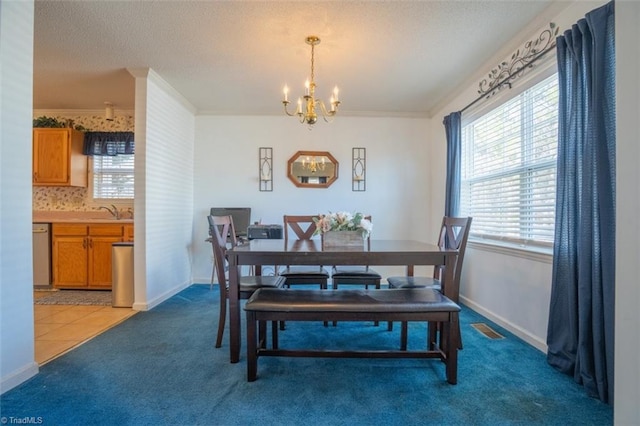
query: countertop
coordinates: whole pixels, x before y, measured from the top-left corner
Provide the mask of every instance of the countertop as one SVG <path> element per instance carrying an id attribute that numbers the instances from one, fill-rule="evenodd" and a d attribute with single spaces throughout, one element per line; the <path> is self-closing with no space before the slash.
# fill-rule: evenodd
<path id="1" fill-rule="evenodd" d="M 122 212 L 125 218 L 116 220 L 108 211 L 99 210 L 101 211 L 33 211 L 32 223 L 99 223 L 122 224 L 132 224 L 134 221 L 128 212 Z"/>

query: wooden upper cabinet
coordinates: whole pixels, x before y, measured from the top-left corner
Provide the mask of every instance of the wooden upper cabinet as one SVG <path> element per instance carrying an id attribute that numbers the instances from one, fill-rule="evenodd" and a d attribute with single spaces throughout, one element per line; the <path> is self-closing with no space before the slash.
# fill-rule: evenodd
<path id="1" fill-rule="evenodd" d="M 84 139 L 84 133 L 68 128 L 34 128 L 33 133 L 33 184 L 37 186 L 71 186 L 86 187 L 88 179 L 87 157 L 82 154 Z"/>

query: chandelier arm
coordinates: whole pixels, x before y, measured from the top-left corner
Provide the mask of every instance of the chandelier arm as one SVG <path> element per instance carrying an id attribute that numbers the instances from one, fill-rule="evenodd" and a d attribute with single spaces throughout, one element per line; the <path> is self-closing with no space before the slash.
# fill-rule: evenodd
<path id="1" fill-rule="evenodd" d="M 327 111 L 323 101 L 317 99 L 316 103 L 320 105 L 320 109 L 322 112 L 323 118 L 325 122 L 329 123 L 333 122 L 333 118 L 336 114 L 337 110 L 337 104 L 340 102 L 334 102 L 334 109 L 331 111 Z"/>
<path id="2" fill-rule="evenodd" d="M 293 114 L 289 112 L 287 107 L 290 102 L 288 101 L 282 101 L 286 115 L 290 116 L 294 116 L 297 114 Z"/>
<path id="3" fill-rule="evenodd" d="M 298 116 L 300 123 L 304 123 L 305 121 L 305 114 L 301 112 L 291 113 L 289 112 L 287 107 L 290 102 L 288 101 L 282 101 L 284 107 L 284 111 L 287 116 Z"/>

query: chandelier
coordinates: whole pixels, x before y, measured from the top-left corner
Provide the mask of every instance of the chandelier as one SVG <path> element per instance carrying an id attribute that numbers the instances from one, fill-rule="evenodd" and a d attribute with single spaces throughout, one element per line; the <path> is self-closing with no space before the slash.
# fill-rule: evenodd
<path id="1" fill-rule="evenodd" d="M 316 157 L 305 157 L 307 158 L 302 160 L 302 167 L 308 170 L 312 173 L 316 173 L 318 171 L 324 171 L 326 167 L 325 157 L 321 157 L 319 162 Z"/>
<path id="2" fill-rule="evenodd" d="M 331 122 L 330 118 L 335 117 L 340 102 L 338 99 L 338 89 L 336 85 L 330 100 L 330 108 L 327 112 L 325 105 L 322 101 L 315 98 L 315 93 L 316 85 L 314 79 L 314 47 L 321 42 L 317 36 L 312 35 L 305 38 L 305 42 L 311 46 L 311 70 L 310 81 L 308 78 L 305 83 L 305 95 L 298 98 L 296 112 L 291 114 L 287 109 L 289 102 L 288 98 L 289 88 L 285 85 L 283 90 L 284 94 L 283 104 L 285 113 L 289 116 L 298 116 L 300 123 L 307 123 L 310 130 L 312 125 L 316 123 L 318 119 L 318 109 L 326 122 Z"/>

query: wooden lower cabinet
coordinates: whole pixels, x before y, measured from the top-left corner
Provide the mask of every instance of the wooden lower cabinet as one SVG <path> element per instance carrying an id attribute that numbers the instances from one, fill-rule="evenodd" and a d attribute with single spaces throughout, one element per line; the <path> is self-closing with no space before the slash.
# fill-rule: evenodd
<path id="1" fill-rule="evenodd" d="M 124 241 L 124 227 L 129 225 L 109 224 L 57 224 L 53 223 L 52 232 L 53 249 L 52 253 L 53 269 L 53 284 L 54 288 L 73 289 L 111 289 L 112 283 L 112 243 Z"/>
<path id="2" fill-rule="evenodd" d="M 89 236 L 88 263 L 88 287 L 97 288 L 111 289 L 112 281 L 112 243 L 123 241 L 121 236 L 116 237 L 114 236 L 110 237 L 102 236 L 103 237 Z"/>
<path id="3" fill-rule="evenodd" d="M 87 244 L 87 239 L 86 235 L 67 236 L 56 236 L 54 232 L 53 237 L 53 250 L 52 254 L 53 266 L 53 285 L 57 288 L 86 288 L 88 285 L 88 267 Z"/>

